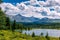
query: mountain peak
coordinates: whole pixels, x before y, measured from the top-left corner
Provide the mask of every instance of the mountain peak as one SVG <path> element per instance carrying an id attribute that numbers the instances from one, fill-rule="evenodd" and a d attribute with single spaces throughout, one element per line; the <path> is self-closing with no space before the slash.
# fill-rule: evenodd
<path id="1" fill-rule="evenodd" d="M 15 16 L 23 16 L 19 14 L 18 14 Z"/>

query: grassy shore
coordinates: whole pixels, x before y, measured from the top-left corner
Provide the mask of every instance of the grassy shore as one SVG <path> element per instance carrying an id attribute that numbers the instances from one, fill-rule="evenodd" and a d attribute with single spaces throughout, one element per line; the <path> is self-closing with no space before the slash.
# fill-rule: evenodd
<path id="1" fill-rule="evenodd" d="M 45 37 L 41 36 L 37 36 L 33 37 L 29 35 L 23 34 L 19 32 L 13 32 L 9 30 L 0 30 L 0 40 L 47 40 Z M 59 40 L 59 38 L 51 37 L 48 38 L 51 40 Z"/>

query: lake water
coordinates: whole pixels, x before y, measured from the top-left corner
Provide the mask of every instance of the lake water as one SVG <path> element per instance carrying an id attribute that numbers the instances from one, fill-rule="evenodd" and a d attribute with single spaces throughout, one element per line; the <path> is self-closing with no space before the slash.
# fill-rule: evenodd
<path id="1" fill-rule="evenodd" d="M 29 30 L 23 30 L 22 34 L 23 33 L 24 34 L 25 32 L 28 36 L 28 34 L 31 35 L 34 31 L 35 35 L 40 36 L 41 32 L 42 34 L 43 32 L 44 36 L 48 33 L 49 36 L 56 37 L 60 37 L 60 30 L 50 29 L 35 29 L 31 30 L 27 31 Z"/>

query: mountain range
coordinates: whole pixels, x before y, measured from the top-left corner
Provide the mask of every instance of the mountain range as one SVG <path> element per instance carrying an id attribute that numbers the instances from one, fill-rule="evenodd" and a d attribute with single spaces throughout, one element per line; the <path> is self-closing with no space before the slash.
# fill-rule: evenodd
<path id="1" fill-rule="evenodd" d="M 42 23 L 40 24 L 49 23 L 59 23 L 60 21 L 60 19 L 52 19 L 46 18 L 46 17 L 41 19 L 33 17 L 34 16 L 30 17 L 26 17 L 19 14 L 18 14 L 14 16 L 9 16 L 12 21 L 15 20 L 16 20 L 16 22 L 28 23 Z"/>

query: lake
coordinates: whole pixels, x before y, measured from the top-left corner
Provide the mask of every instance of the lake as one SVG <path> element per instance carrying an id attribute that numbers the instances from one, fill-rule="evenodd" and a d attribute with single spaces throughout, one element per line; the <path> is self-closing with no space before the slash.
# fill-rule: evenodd
<path id="1" fill-rule="evenodd" d="M 48 33 L 49 36 L 56 37 L 60 37 L 60 30 L 52 29 L 35 29 L 31 30 L 23 30 L 22 34 L 23 32 L 23 34 L 26 33 L 27 35 L 31 35 L 34 31 L 35 35 L 40 36 L 40 35 L 42 32 L 44 36 Z"/>

